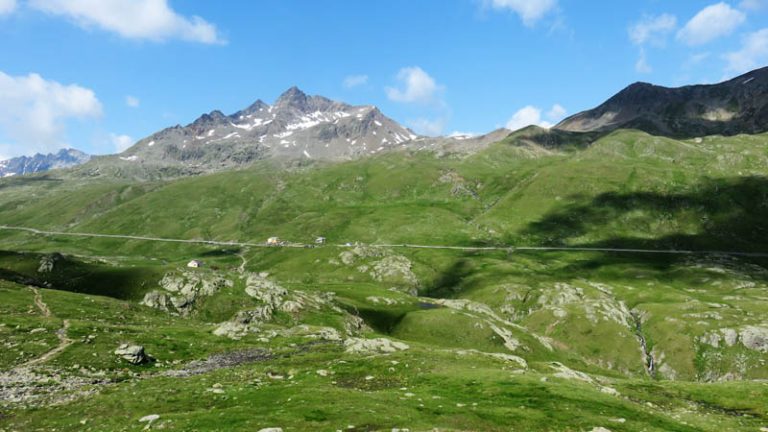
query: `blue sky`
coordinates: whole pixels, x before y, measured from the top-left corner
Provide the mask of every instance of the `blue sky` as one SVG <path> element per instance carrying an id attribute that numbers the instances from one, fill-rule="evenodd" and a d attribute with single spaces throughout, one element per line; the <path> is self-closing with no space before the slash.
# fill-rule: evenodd
<path id="1" fill-rule="evenodd" d="M 260 98 L 270 103 L 290 86 L 354 104 L 375 104 L 394 119 L 422 133 L 486 132 L 499 127 L 554 123 L 562 117 L 595 106 L 633 81 L 646 81 L 669 86 L 716 82 L 768 64 L 768 0 L 697 1 L 517 0 L 389 0 L 385 1 L 237 0 L 218 2 L 198 0 L 0 0 L 0 158 L 72 146 L 95 154 L 112 153 L 164 127 L 191 122 L 202 113 L 217 109 L 230 114 Z"/>

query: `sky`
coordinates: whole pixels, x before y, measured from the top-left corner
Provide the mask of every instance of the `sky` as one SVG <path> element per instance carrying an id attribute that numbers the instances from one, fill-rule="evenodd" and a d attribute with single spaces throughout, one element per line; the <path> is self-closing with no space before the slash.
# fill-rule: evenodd
<path id="1" fill-rule="evenodd" d="M 289 87 L 353 104 L 378 106 L 386 115 L 422 134 L 484 133 L 500 127 L 514 129 L 534 123 L 547 127 L 569 115 L 595 106 L 633 82 L 643 81 L 666 86 L 715 83 L 768 64 L 768 0 L 695 1 L 691 0 L 376 0 L 364 1 L 342 0 L 0 0 L 0 159 L 72 147 L 97 155 L 120 152 L 136 141 L 168 126 L 191 123 L 199 115 L 217 109 L 231 114 L 260 98 L 270 104 Z"/>

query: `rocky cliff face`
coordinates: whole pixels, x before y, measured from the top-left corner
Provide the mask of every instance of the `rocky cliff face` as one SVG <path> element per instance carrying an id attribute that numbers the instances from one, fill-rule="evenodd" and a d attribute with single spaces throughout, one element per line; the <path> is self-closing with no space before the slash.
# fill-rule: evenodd
<path id="1" fill-rule="evenodd" d="M 58 152 L 44 155 L 39 153 L 32 156 L 23 156 L 1 161 L 0 162 L 0 177 L 7 177 L 42 172 L 52 169 L 72 167 L 87 162 L 90 158 L 90 156 L 80 151 L 73 149 L 63 149 Z"/>
<path id="2" fill-rule="evenodd" d="M 696 85 L 677 88 L 668 88 L 645 83 L 632 84 L 596 108 L 576 114 L 562 121 L 555 129 L 574 132 L 608 132 L 618 129 L 638 129 L 652 134 L 684 138 L 719 134 L 726 135 L 762 133 L 768 131 L 768 67 L 753 71 L 728 81 L 712 85 Z"/>

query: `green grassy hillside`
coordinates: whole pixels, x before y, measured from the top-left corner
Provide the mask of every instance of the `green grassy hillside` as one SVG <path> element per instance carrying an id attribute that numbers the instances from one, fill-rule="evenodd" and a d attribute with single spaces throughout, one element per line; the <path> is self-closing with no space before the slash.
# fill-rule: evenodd
<path id="1" fill-rule="evenodd" d="M 329 244 L 313 248 L 224 246 L 110 238 L 89 238 L 0 230 L 0 329 L 6 349 L 0 356 L 0 430 L 139 430 L 143 415 L 160 414 L 153 427 L 175 430 L 253 430 L 273 426 L 291 430 L 432 430 L 563 430 L 660 431 L 757 430 L 768 425 L 768 321 L 768 259 L 759 255 L 768 251 L 768 135 L 702 138 L 682 141 L 619 130 L 588 145 L 583 138 L 528 129 L 473 155 L 439 155 L 427 152 L 393 153 L 344 163 L 286 167 L 266 161 L 244 170 L 192 177 L 138 181 L 104 177 L 90 180 L 57 173 L 0 180 L 1 224 L 55 231 L 260 243 L 272 236 L 303 244 L 325 235 Z M 414 249 L 403 244 L 461 246 L 544 246 L 703 251 L 691 254 L 572 251 Z M 121 343 L 141 344 L 154 361 L 134 367 L 113 354 Z M 388 349 L 357 347 L 360 340 L 382 338 L 406 345 Z M 185 268 L 190 258 L 204 261 L 202 269 Z M 30 386 L 12 380 L 30 373 Z M 711 251 L 754 253 L 749 257 Z"/>

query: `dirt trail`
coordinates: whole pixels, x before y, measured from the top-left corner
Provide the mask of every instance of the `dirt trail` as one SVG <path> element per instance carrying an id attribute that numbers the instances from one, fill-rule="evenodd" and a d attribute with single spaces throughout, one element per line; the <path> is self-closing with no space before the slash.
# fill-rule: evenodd
<path id="1" fill-rule="evenodd" d="M 241 258 L 242 264 L 238 267 L 238 271 L 241 275 L 245 273 L 245 269 L 249 260 L 245 256 L 249 251 L 247 248 L 242 251 L 237 255 Z"/>
<path id="2" fill-rule="evenodd" d="M 51 315 L 50 309 L 48 307 L 42 300 L 42 295 L 37 287 L 31 287 L 29 288 L 35 293 L 34 299 L 34 303 L 38 309 L 42 312 L 45 317 L 50 317 Z"/>
<path id="3" fill-rule="evenodd" d="M 60 353 L 75 342 L 75 341 L 67 337 L 67 332 L 70 326 L 70 320 L 64 320 L 62 328 L 56 331 L 57 338 L 59 339 L 59 345 L 51 350 L 36 358 L 30 360 L 18 366 L 17 368 L 26 368 L 39 365 L 46 362 Z M 49 306 L 42 300 L 42 295 L 39 289 L 34 287 L 29 287 L 35 293 L 34 303 L 47 319 L 52 316 Z"/>

